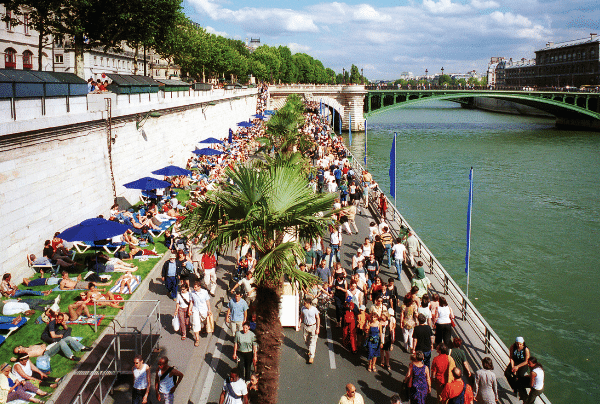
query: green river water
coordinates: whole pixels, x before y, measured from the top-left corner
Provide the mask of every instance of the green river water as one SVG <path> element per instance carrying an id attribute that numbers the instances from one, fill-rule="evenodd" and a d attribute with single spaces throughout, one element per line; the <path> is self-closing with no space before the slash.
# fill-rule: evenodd
<path id="1" fill-rule="evenodd" d="M 474 167 L 474 202 L 472 214 L 471 270 L 469 297 L 508 347 L 516 336 L 523 336 L 527 344 L 546 370 L 545 393 L 553 403 L 600 403 L 600 295 L 597 289 L 600 285 L 600 133 L 557 130 L 550 119 L 506 115 L 463 109 L 451 102 L 431 102 L 420 106 L 393 110 L 373 116 L 368 120 L 368 167 L 384 191 L 389 194 L 389 155 L 393 133 L 397 131 L 397 207 L 446 269 L 465 290 L 466 280 L 464 264 L 469 167 Z M 353 133 L 352 153 L 363 162 L 365 134 Z"/>

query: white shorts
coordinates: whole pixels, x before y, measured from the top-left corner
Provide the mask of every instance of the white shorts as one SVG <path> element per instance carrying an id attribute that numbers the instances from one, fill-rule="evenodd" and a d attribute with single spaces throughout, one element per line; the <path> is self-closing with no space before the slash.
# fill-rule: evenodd
<path id="1" fill-rule="evenodd" d="M 196 332 L 201 332 L 204 322 L 205 324 L 206 318 L 205 316 L 204 319 L 202 319 L 199 312 L 195 311 L 193 311 L 191 317 L 192 332 L 196 333 Z"/>

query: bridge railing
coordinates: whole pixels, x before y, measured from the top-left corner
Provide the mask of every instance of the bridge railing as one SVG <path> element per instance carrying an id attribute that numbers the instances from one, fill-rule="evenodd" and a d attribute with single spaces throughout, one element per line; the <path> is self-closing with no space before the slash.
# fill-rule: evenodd
<path id="1" fill-rule="evenodd" d="M 387 201 L 388 209 L 384 218 L 394 239 L 404 235 L 402 228 L 410 230 L 417 238 L 419 246 L 420 258 L 428 264 L 430 274 L 438 280 L 442 286 L 442 293 L 452 301 L 456 307 L 460 308 L 463 325 L 468 326 L 473 334 L 480 340 L 484 347 L 484 354 L 493 356 L 496 362 L 503 366 L 509 363 L 509 352 L 508 348 L 494 331 L 481 314 L 463 292 L 461 288 L 449 274 L 394 205 L 392 201 L 384 194 Z M 364 168 L 348 149 L 348 154 L 352 156 L 351 163 L 352 167 L 357 174 L 362 172 Z M 378 207 L 375 195 L 371 194 L 369 198 L 369 207 L 374 212 L 378 212 Z M 546 396 L 542 395 L 540 399 L 543 404 L 551 404 Z"/>

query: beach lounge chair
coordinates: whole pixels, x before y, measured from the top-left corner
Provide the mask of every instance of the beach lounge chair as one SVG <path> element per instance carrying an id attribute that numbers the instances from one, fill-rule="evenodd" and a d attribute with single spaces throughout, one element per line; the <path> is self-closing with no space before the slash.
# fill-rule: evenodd
<path id="1" fill-rule="evenodd" d="M 119 249 L 122 244 L 113 244 L 111 243 L 98 245 L 91 241 L 79 241 L 77 242 L 73 242 L 74 247 L 80 254 L 84 253 L 91 248 L 96 249 L 103 248 L 108 254 L 112 255 Z"/>
<path id="2" fill-rule="evenodd" d="M 176 222 L 176 218 L 171 220 L 161 222 L 158 229 L 149 229 L 149 231 L 152 235 L 153 237 L 158 238 Z"/>
<path id="3" fill-rule="evenodd" d="M 44 272 L 47 272 L 58 273 L 60 269 L 60 265 L 56 264 L 56 265 L 50 263 L 46 264 L 34 264 L 34 262 L 32 262 L 30 258 L 30 254 L 27 254 L 27 259 L 28 267 L 32 268 L 35 272 L 40 272 L 40 270 L 44 270 Z M 74 253 L 73 256 L 74 258 Z"/>
<path id="4" fill-rule="evenodd" d="M 0 335 L 0 345 L 2 345 L 5 341 L 11 334 L 17 330 L 27 322 L 29 318 L 25 317 L 22 317 L 20 321 L 16 324 L 8 323 L 0 323 L 0 332 L 2 332 L 2 335 Z M 4 331 L 9 331 L 5 334 L 4 335 Z"/>

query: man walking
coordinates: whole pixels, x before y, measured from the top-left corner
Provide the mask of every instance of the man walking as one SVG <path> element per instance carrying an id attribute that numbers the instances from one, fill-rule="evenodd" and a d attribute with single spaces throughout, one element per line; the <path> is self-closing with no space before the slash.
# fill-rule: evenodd
<path id="1" fill-rule="evenodd" d="M 168 261 L 165 262 L 162 269 L 162 279 L 168 292 L 170 298 L 175 300 L 177 296 L 177 287 L 182 269 L 181 261 L 176 261 L 176 253 L 172 251 Z"/>
<path id="2" fill-rule="evenodd" d="M 418 316 L 419 325 L 415 326 L 413 332 L 412 347 L 412 351 L 413 355 L 416 351 L 422 351 L 424 355 L 424 365 L 431 369 L 431 352 L 433 348 L 433 341 L 434 335 L 432 330 L 430 326 L 426 323 L 427 319 L 424 314 L 420 313 Z"/>
<path id="3" fill-rule="evenodd" d="M 157 396 L 157 400 L 166 404 L 174 404 L 174 393 L 177 387 L 180 383 L 184 375 L 178 370 L 173 367 L 168 365 L 168 358 L 164 356 L 158 360 L 158 370 L 155 379 L 155 388 Z"/>
<path id="4" fill-rule="evenodd" d="M 241 299 L 241 291 L 237 290 L 234 298 L 230 300 L 228 307 L 226 318 L 229 323 L 232 334 L 235 337 L 237 331 L 241 331 L 243 323 L 247 321 L 247 314 L 248 306 L 245 300 Z"/>
<path id="5" fill-rule="evenodd" d="M 222 392 L 219 400 L 219 404 L 248 404 L 248 392 L 246 384 L 243 379 L 240 378 L 238 374 L 238 370 L 234 368 L 230 372 L 230 376 L 225 380 Z"/>
<path id="6" fill-rule="evenodd" d="M 318 310 L 313 306 L 310 298 L 305 298 L 304 302 L 304 306 L 301 311 L 301 316 L 302 318 L 304 338 L 308 351 L 308 362 L 306 363 L 312 364 L 314 361 L 317 340 L 320 327 L 320 315 Z"/>
<path id="7" fill-rule="evenodd" d="M 394 258 L 394 262 L 396 267 L 397 273 L 397 279 L 399 280 L 401 279 L 402 267 L 403 262 L 406 260 L 407 252 L 406 248 L 402 242 L 401 238 L 396 238 L 395 243 L 392 248 Z"/>
<path id="8" fill-rule="evenodd" d="M 338 404 L 364 404 L 364 402 L 363 398 L 360 394 L 356 392 L 356 389 L 354 385 L 350 383 L 346 385 L 346 394 L 341 397 Z"/>
<path id="9" fill-rule="evenodd" d="M 201 261 L 201 267 L 204 272 L 204 282 L 210 294 L 213 296 L 215 295 L 216 285 L 217 280 L 216 275 L 217 260 L 214 253 L 207 252 L 203 254 Z"/>

